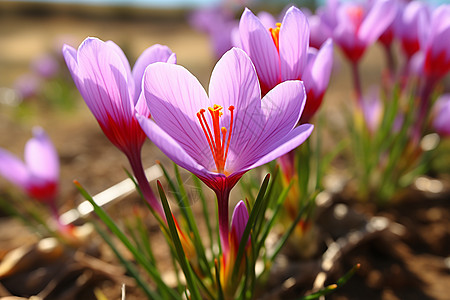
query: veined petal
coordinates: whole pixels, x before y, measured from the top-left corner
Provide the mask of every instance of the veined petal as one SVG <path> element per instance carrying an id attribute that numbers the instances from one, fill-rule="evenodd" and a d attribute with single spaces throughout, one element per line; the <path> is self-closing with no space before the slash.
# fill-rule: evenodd
<path id="1" fill-rule="evenodd" d="M 84 88 L 80 91 L 87 104 L 99 122 L 105 122 L 109 115 L 115 120 L 123 120 L 130 121 L 132 116 L 133 107 L 128 86 L 128 75 L 126 67 L 124 66 L 120 57 L 111 47 L 100 40 L 95 38 L 87 38 L 80 46 L 77 57 L 80 79 L 83 83 Z"/>
<path id="2" fill-rule="evenodd" d="M 376 1 L 364 19 L 358 32 L 358 38 L 363 41 L 364 41 L 367 46 L 375 42 L 379 37 L 393 21 L 397 13 L 398 8 L 394 0 L 380 0 Z"/>
<path id="3" fill-rule="evenodd" d="M 211 177 L 211 172 L 205 169 L 205 167 L 196 162 L 185 150 L 173 137 L 168 134 L 152 120 L 147 118 L 143 116 L 137 115 L 136 117 L 141 126 L 143 130 L 152 142 L 166 155 L 178 165 L 197 175 L 200 175 L 204 177 Z"/>
<path id="4" fill-rule="evenodd" d="M 316 94 L 320 94 L 325 91 L 328 85 L 330 77 L 333 64 L 333 44 L 331 39 L 328 39 L 322 46 L 320 50 L 314 55 L 310 56 L 303 78 L 306 90 L 315 89 Z"/>
<path id="5" fill-rule="evenodd" d="M 280 33 L 279 37 L 280 41 L 279 49 L 280 53 L 281 75 L 282 81 L 300 79 L 306 64 L 307 52 L 309 45 L 310 31 L 308 22 L 306 17 L 297 7 L 292 7 L 286 12 L 280 28 Z"/>
<path id="6" fill-rule="evenodd" d="M 234 209 L 231 221 L 231 234 L 236 238 L 236 242 L 239 243 L 241 240 L 246 226 L 248 222 L 249 216 L 247 208 L 244 202 L 245 201 L 240 200 L 236 205 Z M 250 240 L 250 236 L 248 240 L 249 242 Z"/>
<path id="7" fill-rule="evenodd" d="M 231 105 L 235 107 L 234 114 L 234 123 L 233 127 L 236 129 L 233 133 L 233 139 L 239 139 L 240 127 L 245 126 L 241 121 L 245 119 L 244 116 L 250 110 L 260 109 L 261 103 L 260 89 L 258 80 L 255 69 L 248 55 L 242 49 L 234 48 L 224 54 L 215 67 L 211 76 L 209 89 L 210 99 L 210 106 L 217 104 L 223 106 L 223 116 L 221 119 L 221 126 L 229 127 L 230 121 L 230 112 L 228 109 Z"/>
<path id="8" fill-rule="evenodd" d="M 240 20 L 239 28 L 242 46 L 244 50 L 250 57 L 254 64 L 261 82 L 270 89 L 281 81 L 281 71 L 278 51 L 269 32 L 259 20 L 247 7 L 244 11 Z"/>
<path id="9" fill-rule="evenodd" d="M 168 62 L 170 58 L 171 63 L 176 63 L 176 58 L 175 54 L 171 51 L 169 47 L 157 44 L 155 44 L 144 51 L 137 60 L 133 68 L 132 73 L 134 80 L 135 84 L 135 94 L 137 98 L 140 95 L 142 86 L 142 80 L 146 67 L 152 63 L 159 62 Z M 134 97 L 135 103 L 136 103 L 138 99 Z"/>
<path id="10" fill-rule="evenodd" d="M 37 127 L 33 129 L 34 137 L 29 140 L 25 146 L 24 155 L 25 162 L 28 167 L 30 172 L 36 177 L 54 182 L 59 182 L 59 160 L 57 152 L 53 144 L 48 136 L 42 128 Z"/>
<path id="11" fill-rule="evenodd" d="M 248 125 L 244 128 L 245 130 L 239 137 L 233 136 L 230 145 L 231 152 L 229 156 L 228 169 L 232 171 L 238 170 L 245 166 L 252 164 L 267 153 L 271 151 L 271 147 L 277 144 L 279 140 L 290 132 L 297 123 L 305 104 L 305 92 L 303 84 L 299 81 L 286 81 L 279 84 L 266 95 L 261 101 L 261 109 L 246 114 L 243 123 Z"/>
<path id="12" fill-rule="evenodd" d="M 80 80 L 78 72 L 77 51 L 72 47 L 68 45 L 64 44 L 62 50 L 63 55 L 67 65 L 75 84 L 79 91 L 83 90 L 82 89 L 82 85 L 80 84 Z"/>
<path id="13" fill-rule="evenodd" d="M 265 164 L 289 152 L 294 149 L 300 145 L 309 137 L 313 130 L 314 126 L 310 124 L 302 124 L 294 129 L 281 140 L 277 141 L 276 146 L 270 147 L 271 148 L 269 152 L 260 158 L 250 166 L 245 167 L 242 171 L 249 170 Z"/>
<path id="14" fill-rule="evenodd" d="M 151 114 L 158 126 L 177 141 L 195 161 L 209 161 L 212 165 L 206 168 L 212 167 L 213 163 L 209 146 L 204 133 L 197 118 L 197 112 L 211 105 L 205 91 L 196 78 L 182 66 L 165 63 L 155 63 L 148 66 L 145 72 L 143 82 L 143 91 Z"/>
<path id="15" fill-rule="evenodd" d="M 5 150 L 0 148 L 0 175 L 12 183 L 19 187 L 23 189 L 27 189 L 28 177 L 29 179 L 29 174 L 28 170 L 23 161 L 22 161 L 14 155 L 9 152 Z"/>

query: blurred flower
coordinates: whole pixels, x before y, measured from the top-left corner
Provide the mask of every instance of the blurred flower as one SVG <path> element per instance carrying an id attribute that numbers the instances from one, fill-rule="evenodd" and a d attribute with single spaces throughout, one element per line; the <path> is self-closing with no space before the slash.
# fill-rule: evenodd
<path id="1" fill-rule="evenodd" d="M 32 63 L 32 68 L 36 73 L 37 74 L 42 77 L 48 79 L 55 77 L 59 70 L 59 64 L 56 58 L 51 55 L 47 54 L 39 57 L 35 60 Z"/>
<path id="2" fill-rule="evenodd" d="M 14 88 L 22 100 L 23 99 L 28 99 L 32 98 L 37 95 L 40 91 L 42 83 L 40 79 L 36 76 L 32 74 L 26 74 L 21 76 L 16 80 L 14 84 Z"/>
<path id="3" fill-rule="evenodd" d="M 167 46 L 155 45 L 144 51 L 137 61 L 132 71 L 125 55 L 121 49 L 113 41 L 104 42 L 96 38 L 87 38 L 77 50 L 67 45 L 63 46 L 63 54 L 74 81 L 86 103 L 94 115 L 103 131 L 110 141 L 126 155 L 132 167 L 133 171 L 145 197 L 155 211 L 164 216 L 161 205 L 151 190 L 142 167 L 141 154 L 141 149 L 146 137 L 134 115 L 138 113 L 143 116 L 151 117 L 144 99 L 139 99 L 141 92 L 141 83 L 145 68 L 152 63 L 161 61 L 175 63 L 175 55 Z"/>
<path id="4" fill-rule="evenodd" d="M 215 8 L 210 8 L 194 11 L 189 17 L 190 24 L 196 29 L 207 34 L 210 39 L 214 53 L 217 58 L 220 58 L 223 54 L 234 46 L 232 34 L 238 25 L 237 20 L 235 20 L 231 12 L 221 7 L 213 7 Z"/>
<path id="5" fill-rule="evenodd" d="M 362 100 L 362 109 L 365 122 L 368 129 L 370 133 L 374 133 L 379 127 L 382 119 L 383 113 L 383 106 L 381 100 L 380 101 L 379 88 L 377 87 L 372 87 Z"/>
<path id="6" fill-rule="evenodd" d="M 435 104 L 433 108 L 434 113 L 433 126 L 439 135 L 446 137 L 450 137 L 450 94 L 444 94 L 439 97 Z"/>
<path id="7" fill-rule="evenodd" d="M 307 94 L 306 106 L 301 121 L 306 123 L 312 117 L 319 107 L 328 84 L 333 62 L 333 46 L 331 40 L 325 42 L 319 52 L 313 48 L 309 48 L 309 26 L 305 16 L 297 7 L 292 7 L 287 10 L 282 22 L 276 24 L 276 28 L 268 28 L 267 22 L 270 18 L 258 19 L 250 10 L 246 9 L 242 15 L 239 28 L 242 46 L 254 63 L 259 79 L 263 95 L 280 83 L 291 79 L 303 80 Z"/>
<path id="8" fill-rule="evenodd" d="M 347 2 L 340 5 L 337 11 L 337 24 L 333 32 L 334 41 L 338 44 L 347 58 L 354 63 L 359 61 L 369 46 L 373 44 L 393 21 L 397 12 L 397 6 L 395 0 L 381 0 L 379 1 L 374 1 L 373 5 L 367 6 L 354 2 Z"/>
<path id="9" fill-rule="evenodd" d="M 238 252 L 243 234 L 248 222 L 249 216 L 247 208 L 244 201 L 240 200 L 236 205 L 232 214 L 231 227 L 229 234 L 229 243 L 230 247 L 225 251 L 223 253 L 221 259 L 220 277 L 222 288 L 228 296 L 232 297 L 237 287 L 232 284 L 234 282 L 238 284 L 245 268 L 244 254 L 239 262 L 236 261 Z M 239 267 L 238 278 L 231 278 L 233 270 L 235 266 Z M 246 250 L 251 245 L 250 236 L 247 241 Z"/>
<path id="10" fill-rule="evenodd" d="M 328 0 L 325 5 L 318 7 L 315 15 L 309 15 L 308 18 L 310 29 L 310 46 L 319 49 L 321 46 L 327 39 L 332 37 L 332 33 L 337 23 L 336 16 L 336 12 L 340 4 L 338 0 Z"/>
<path id="11" fill-rule="evenodd" d="M 59 161 L 57 152 L 48 136 L 42 128 L 37 127 L 33 129 L 33 137 L 27 142 L 24 152 L 24 162 L 10 152 L 0 148 L 0 175 L 20 188 L 31 197 L 41 202 L 54 205 L 58 194 L 59 178 Z"/>
<path id="12" fill-rule="evenodd" d="M 427 76 L 435 80 L 439 80 L 449 72 L 450 68 L 450 5 L 441 5 L 433 11 L 429 30 L 427 31 L 428 35 L 423 49 L 425 54 L 424 71 Z"/>
<path id="13" fill-rule="evenodd" d="M 430 21 L 430 16 L 429 7 L 426 3 L 419 1 L 411 1 L 401 10 L 401 14 L 399 19 L 398 26 L 396 29 L 396 34 L 401 42 L 401 48 L 409 60 L 420 48 L 421 41 L 423 40 Z"/>
<path id="14" fill-rule="evenodd" d="M 195 174 L 216 193 L 218 199 L 219 219 L 219 227 L 224 248 L 228 248 L 228 201 L 230 191 L 245 172 L 273 160 L 300 145 L 311 133 L 313 126 L 308 123 L 295 128 L 305 104 L 305 95 L 303 84 L 298 81 L 291 81 L 280 84 L 261 100 L 260 89 L 254 67 L 249 57 L 241 49 L 233 48 L 224 55 L 216 65 L 212 74 L 209 87 L 209 98 L 196 78 L 183 67 L 176 65 L 157 63 L 148 67 L 143 79 L 143 93 L 154 121 L 142 115 L 138 119 L 147 136 L 170 158 L 179 165 Z"/>

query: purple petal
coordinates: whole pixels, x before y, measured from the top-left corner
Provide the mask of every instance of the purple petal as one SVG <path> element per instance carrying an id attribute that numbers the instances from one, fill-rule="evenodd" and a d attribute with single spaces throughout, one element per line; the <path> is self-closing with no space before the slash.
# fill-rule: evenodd
<path id="1" fill-rule="evenodd" d="M 240 21 L 239 29 L 240 33 L 242 46 L 244 50 L 251 58 L 254 64 L 261 82 L 270 89 L 281 81 L 281 72 L 278 52 L 271 36 L 269 32 L 254 14 L 247 8 L 244 11 Z"/>
<path id="2" fill-rule="evenodd" d="M 37 127 L 33 129 L 34 137 L 29 140 L 25 146 L 24 155 L 25 162 L 32 175 L 38 178 L 54 182 L 59 182 L 59 160 L 57 152 L 53 144 L 48 136 L 42 128 Z"/>
<path id="3" fill-rule="evenodd" d="M 134 108 L 130 95 L 128 81 L 128 73 L 119 55 L 108 45 L 96 38 L 87 38 L 80 46 L 77 59 L 78 63 L 80 80 L 83 82 L 83 87 L 80 91 L 87 104 L 97 119 L 101 122 L 106 122 L 109 114 L 115 121 L 123 120 L 130 121 Z"/>
<path id="4" fill-rule="evenodd" d="M 238 138 L 239 128 L 244 125 L 241 122 L 249 109 L 253 110 L 260 107 L 261 97 L 259 84 L 255 69 L 248 55 L 242 50 L 237 48 L 233 48 L 223 55 L 223 56 L 216 65 L 211 76 L 209 89 L 210 97 L 210 106 L 217 104 L 223 106 L 223 115 L 221 119 L 222 126 L 229 127 L 230 119 L 230 111 L 227 109 L 231 106 L 234 106 L 234 128 L 238 128 L 233 135 L 233 139 Z"/>
<path id="5" fill-rule="evenodd" d="M 185 151 L 186 149 L 177 142 L 173 137 L 168 134 L 154 122 L 154 121 L 143 116 L 137 115 L 137 119 L 140 124 L 142 129 L 153 143 L 167 156 L 178 165 L 195 174 L 199 174 L 209 178 L 211 173 L 198 163 Z"/>
<path id="6" fill-rule="evenodd" d="M 276 147 L 262 157 L 251 165 L 247 167 L 242 171 L 249 170 L 265 164 L 289 152 L 294 149 L 300 145 L 309 137 L 313 130 L 314 126 L 310 124 L 303 124 L 293 129 L 288 135 L 287 135 L 276 143 Z"/>
<path id="7" fill-rule="evenodd" d="M 27 188 L 28 179 L 29 177 L 29 173 L 27 168 L 23 162 L 15 156 L 9 152 L 5 150 L 0 148 L 0 175 L 12 183 L 19 187 L 23 189 Z"/>
<path id="8" fill-rule="evenodd" d="M 303 13 L 297 7 L 291 7 L 286 13 L 280 28 L 279 41 L 279 45 L 281 69 L 281 77 L 282 81 L 300 79 L 306 64 L 307 52 L 309 45 L 310 31 L 307 19 Z"/>
<path id="9" fill-rule="evenodd" d="M 304 84 L 307 91 L 314 89 L 315 95 L 319 95 L 323 93 L 326 89 L 328 85 L 330 77 L 333 64 L 333 44 L 331 39 L 328 39 L 317 53 L 313 55 L 308 58 L 308 62 L 303 79 Z"/>
<path id="10" fill-rule="evenodd" d="M 234 171 L 240 170 L 260 159 L 278 145 L 279 140 L 288 134 L 294 127 L 298 121 L 305 104 L 305 93 L 303 84 L 299 81 L 286 81 L 274 87 L 261 101 L 261 109 L 246 112 L 245 119 L 240 121 L 246 125 L 242 130 L 243 132 L 237 136 L 233 135 L 230 145 L 231 152 L 229 156 L 228 165 L 228 169 Z"/>
<path id="11" fill-rule="evenodd" d="M 155 63 L 148 66 L 145 72 L 143 82 L 143 90 L 151 115 L 160 128 L 172 137 L 185 149 L 189 156 L 200 162 L 209 162 L 213 163 L 212 155 L 204 133 L 201 128 L 196 114 L 202 109 L 206 109 L 211 105 L 203 88 L 196 78 L 183 67 L 178 65 L 163 63 Z M 209 169 L 211 166 L 204 166 Z"/>
<path id="12" fill-rule="evenodd" d="M 77 53 L 77 51 L 72 47 L 68 45 L 64 44 L 62 50 L 63 56 L 65 60 L 67 65 L 75 84 L 80 91 L 81 91 L 81 87 L 80 80 L 78 72 Z"/>
<path id="13" fill-rule="evenodd" d="M 135 95 L 139 96 L 141 91 L 142 85 L 142 80 L 146 67 L 152 63 L 159 62 L 168 62 L 170 58 L 172 63 L 176 63 L 176 57 L 172 51 L 166 46 L 156 44 L 146 49 L 140 56 L 137 60 L 133 68 L 132 73 L 134 79 L 135 85 Z"/>
<path id="14" fill-rule="evenodd" d="M 244 202 L 244 201 L 240 200 L 236 205 L 233 212 L 231 222 L 231 231 L 236 237 L 238 243 L 241 241 L 245 228 L 247 225 L 249 217 L 248 211 Z M 249 239 L 250 241 L 250 236 Z"/>
<path id="15" fill-rule="evenodd" d="M 376 41 L 379 37 L 393 21 L 397 13 L 398 6 L 394 0 L 379 0 L 381 1 L 376 1 L 364 19 L 358 32 L 358 38 L 363 41 L 366 45 L 370 45 Z"/>
<path id="16" fill-rule="evenodd" d="M 130 91 L 130 96 L 134 103 L 138 100 L 136 98 L 140 95 L 133 92 L 139 87 L 140 89 L 141 82 L 138 83 L 140 84 L 136 87 L 131 71 L 131 68 L 128 60 L 125 54 L 121 48 L 115 43 L 112 41 L 106 41 L 105 44 L 120 57 L 122 63 L 126 71 L 127 76 L 126 77 L 128 85 L 128 91 Z"/>

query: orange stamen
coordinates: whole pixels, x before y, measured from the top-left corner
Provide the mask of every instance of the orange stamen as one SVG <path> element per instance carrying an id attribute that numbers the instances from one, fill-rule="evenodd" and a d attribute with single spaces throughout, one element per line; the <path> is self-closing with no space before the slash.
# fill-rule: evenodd
<path id="1" fill-rule="evenodd" d="M 204 115 L 205 110 L 201 109 L 197 114 L 197 117 L 208 142 L 214 160 L 217 168 L 217 172 L 224 173 L 225 165 L 228 153 L 229 146 L 231 139 L 231 135 L 232 131 L 234 112 L 233 114 L 234 106 L 230 106 L 229 109 L 231 113 L 230 126 L 228 131 L 225 127 L 220 127 L 219 119 L 223 114 L 221 111 L 223 107 L 215 104 L 212 108 L 210 106 L 208 109 L 210 113 L 212 121 L 212 132 L 209 126 Z M 227 138 L 227 131 L 229 136 Z"/>
<path id="2" fill-rule="evenodd" d="M 274 28 L 269 28 L 269 32 L 270 32 L 275 45 L 278 51 L 279 51 L 279 35 L 281 24 L 282 23 L 276 23 L 276 27 Z"/>

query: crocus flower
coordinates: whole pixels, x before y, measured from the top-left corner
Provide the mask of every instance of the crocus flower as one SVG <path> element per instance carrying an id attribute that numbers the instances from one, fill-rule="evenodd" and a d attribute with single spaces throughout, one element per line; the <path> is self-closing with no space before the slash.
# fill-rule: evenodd
<path id="1" fill-rule="evenodd" d="M 215 8 L 210 8 L 194 11 L 189 17 L 190 24 L 196 29 L 207 34 L 208 34 L 215 56 L 219 58 L 227 51 L 233 47 L 233 40 L 232 35 L 234 28 L 237 28 L 238 24 L 234 18 L 232 12 L 222 7 L 213 7 Z"/>
<path id="2" fill-rule="evenodd" d="M 430 26 L 424 47 L 423 47 L 425 55 L 424 69 L 425 75 L 426 75 L 433 80 L 439 80 L 450 71 L 450 46 L 449 42 L 450 38 L 450 5 L 441 5 L 433 11 Z"/>
<path id="3" fill-rule="evenodd" d="M 236 261 L 238 252 L 243 234 L 248 222 L 249 216 L 247 208 L 244 201 L 240 200 L 236 205 L 233 212 L 231 222 L 231 229 L 229 233 L 229 243 L 230 247 L 225 251 L 223 253 L 221 257 L 221 261 L 220 275 L 221 285 L 226 295 L 232 299 L 234 298 L 233 295 L 237 287 L 235 283 L 239 284 L 239 280 L 235 278 L 231 278 L 233 270 L 235 266 L 239 267 L 238 277 L 241 278 L 245 266 L 244 255 L 240 261 Z M 251 243 L 249 235 L 246 246 L 247 250 Z"/>
<path id="4" fill-rule="evenodd" d="M 333 32 L 334 41 L 338 44 L 347 58 L 351 61 L 355 63 L 359 61 L 369 46 L 372 45 L 393 21 L 397 12 L 397 6 L 394 0 L 382 0 L 375 1 L 373 5 L 369 7 L 353 2 L 342 3 L 337 10 L 337 25 Z"/>
<path id="5" fill-rule="evenodd" d="M 242 48 L 250 57 L 255 66 L 261 86 L 261 90 L 264 96 L 271 89 L 278 84 L 287 80 L 296 80 L 300 79 L 306 66 L 310 32 L 308 23 L 304 14 L 297 7 L 291 7 L 287 11 L 281 23 L 273 24 L 274 28 L 266 28 L 263 24 L 249 9 L 245 9 L 240 20 L 239 30 L 241 39 Z"/>
<path id="6" fill-rule="evenodd" d="M 32 198 L 54 207 L 58 192 L 59 180 L 59 160 L 57 152 L 50 139 L 42 128 L 37 127 L 33 129 L 33 136 L 26 144 L 24 152 L 24 162 L 10 152 L 0 148 L 0 175 L 21 189 Z"/>
<path id="7" fill-rule="evenodd" d="M 435 104 L 433 108 L 434 113 L 433 126 L 438 134 L 444 137 L 450 137 L 450 94 L 446 94 L 439 97 Z"/>
<path id="8" fill-rule="evenodd" d="M 301 122 L 307 122 L 314 114 L 320 105 L 329 81 L 333 59 L 333 48 L 331 40 L 325 42 L 319 52 L 309 48 L 309 25 L 305 16 L 297 7 L 292 7 L 287 10 L 281 23 L 277 23 L 275 28 L 269 28 L 249 10 L 245 9 L 240 21 L 239 28 L 242 46 L 254 63 L 260 82 L 263 95 L 278 84 L 287 80 L 303 80 L 307 94 L 307 102 Z"/>
<path id="9" fill-rule="evenodd" d="M 147 201 L 160 216 L 164 216 L 161 205 L 157 200 L 150 187 L 144 173 L 141 158 L 141 149 L 145 139 L 145 135 L 135 117 L 136 113 L 148 117 L 150 116 L 149 112 L 144 100 L 139 100 L 142 77 L 145 69 L 149 64 L 161 61 L 175 63 L 175 56 L 167 46 L 155 45 L 144 51 L 137 61 L 132 71 L 127 59 L 121 49 L 113 41 L 104 42 L 96 38 L 87 38 L 77 50 L 67 45 L 63 46 L 63 54 L 76 85 L 86 103 L 94 115 L 103 131 L 110 141 L 127 156 L 140 187 Z"/>
<path id="10" fill-rule="evenodd" d="M 230 191 L 245 172 L 273 160 L 300 145 L 311 133 L 313 126 L 308 123 L 295 128 L 305 104 L 305 93 L 301 81 L 286 81 L 272 90 L 261 100 L 260 88 L 255 70 L 251 60 L 241 49 L 233 48 L 224 55 L 216 65 L 212 74 L 209 87 L 209 98 L 198 80 L 182 66 L 158 63 L 148 66 L 143 79 L 143 92 L 153 119 L 149 119 L 145 115 L 138 118 L 143 129 L 148 136 L 169 158 L 182 167 L 193 173 L 216 193 L 218 200 L 220 234 L 224 248 L 228 248 L 228 201 Z"/>
<path id="11" fill-rule="evenodd" d="M 42 55 L 32 62 L 32 69 L 40 76 L 47 79 L 53 78 L 58 72 L 59 68 L 59 64 L 56 58 L 49 54 L 45 55 Z"/>

